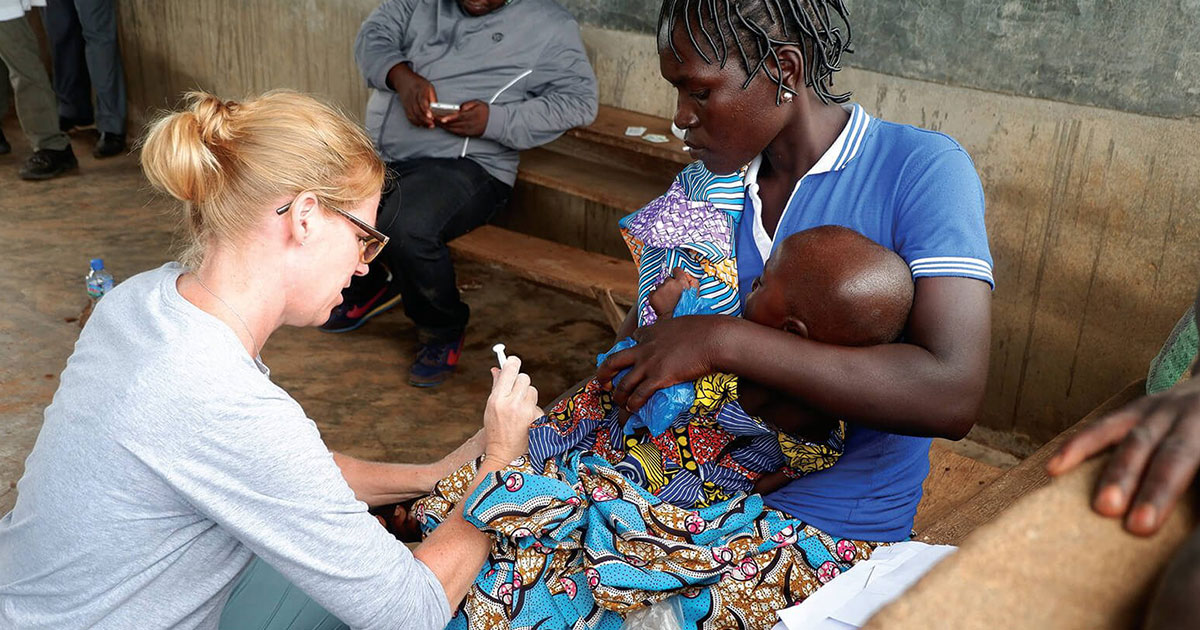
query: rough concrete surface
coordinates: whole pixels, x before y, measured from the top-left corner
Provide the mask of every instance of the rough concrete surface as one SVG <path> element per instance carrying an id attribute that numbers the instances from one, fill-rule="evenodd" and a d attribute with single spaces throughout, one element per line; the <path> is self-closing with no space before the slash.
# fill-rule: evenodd
<path id="1" fill-rule="evenodd" d="M 941 0 L 937 2 L 902 0 L 887 2 L 848 0 L 853 52 L 842 57 L 844 66 L 941 83 L 1160 116 L 1196 117 L 1200 104 L 1200 0 L 1177 0 L 1147 3 L 1134 0 Z M 660 3 L 643 0 L 561 0 L 587 26 L 650 34 L 656 30 Z"/>
<path id="2" fill-rule="evenodd" d="M 459 285 L 480 287 L 464 294 L 474 313 L 458 375 L 441 388 L 421 391 L 405 383 L 411 352 L 411 326 L 399 309 L 380 316 L 353 333 L 330 335 L 311 329 L 283 329 L 273 335 L 262 352 L 275 380 L 302 404 L 331 448 L 364 458 L 408 462 L 431 461 L 452 449 L 481 425 L 482 411 L 490 386 L 491 344 L 502 341 L 523 360 L 545 402 L 587 375 L 596 355 L 612 343 L 612 332 L 599 309 L 591 304 L 475 264 L 460 267 Z M 83 281 L 89 258 L 102 257 L 118 281 L 167 261 L 174 222 L 171 203 L 151 193 L 133 155 L 98 162 L 89 156 L 95 136 L 86 134 L 73 139 L 81 164 L 80 173 L 41 183 L 20 181 L 15 172 L 30 150 L 14 120 L 3 125 L 15 152 L 0 158 L 0 289 L 4 307 L 0 314 L 0 515 L 12 508 L 17 481 L 79 331 L 76 319 L 87 302 Z"/>

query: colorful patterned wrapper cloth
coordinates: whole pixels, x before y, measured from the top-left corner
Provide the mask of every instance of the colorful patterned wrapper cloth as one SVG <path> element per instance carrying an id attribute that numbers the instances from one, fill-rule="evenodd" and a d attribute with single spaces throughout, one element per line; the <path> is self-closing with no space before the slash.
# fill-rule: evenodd
<path id="1" fill-rule="evenodd" d="M 851 565 L 868 557 L 876 545 L 832 537 L 763 505 L 759 495 L 741 496 L 698 510 L 684 510 L 665 502 L 626 479 L 603 459 L 588 453 L 574 452 L 547 462 L 540 472 L 525 458 L 483 480 L 463 505 L 466 520 L 493 536 L 493 549 L 449 629 L 498 630 L 513 628 L 618 630 L 626 613 L 677 595 L 684 629 L 769 628 L 778 621 L 775 611 L 799 602 Z M 417 502 L 414 513 L 428 533 L 437 527 L 461 500 L 478 467 L 473 461 L 437 484 L 434 494 Z"/>
<path id="2" fill-rule="evenodd" d="M 639 325 L 653 324 L 657 317 L 648 302 L 648 295 L 679 266 L 700 280 L 699 295 L 712 303 L 713 312 L 737 316 L 741 309 L 738 293 L 734 234 L 741 212 L 739 203 L 737 210 L 719 208 L 700 191 L 696 191 L 698 199 L 689 198 L 687 180 L 683 178 L 689 167 L 672 185 L 666 193 L 635 213 L 625 217 L 619 223 L 622 235 L 638 268 L 638 301 Z"/>
<path id="3" fill-rule="evenodd" d="M 759 418 L 747 414 L 737 401 L 737 377 L 727 374 L 710 374 L 694 382 L 678 384 L 655 392 L 641 409 L 631 415 L 622 427 L 608 393 L 594 380 L 561 402 L 530 428 L 530 455 L 535 467 L 555 456 L 574 450 L 591 450 L 602 457 L 632 481 L 668 503 L 684 508 L 702 507 L 753 490 L 754 482 L 764 474 L 780 470 L 794 478 L 833 466 L 844 450 L 845 423 L 837 422 L 822 441 L 813 441 L 776 431 Z M 700 297 L 694 288 L 683 293 L 673 316 L 714 313 L 714 301 Z M 610 354 L 636 344 L 628 337 L 596 360 L 599 365 Z M 625 372 L 613 381 L 619 383 Z"/>
<path id="4" fill-rule="evenodd" d="M 793 478 L 831 467 L 843 453 L 845 425 L 839 421 L 823 441 L 812 441 L 777 431 L 760 419 L 745 412 L 737 401 L 737 379 L 733 375 L 716 373 L 684 385 L 689 389 L 688 404 L 660 435 L 647 432 L 625 433 L 609 394 L 593 379 L 537 420 L 530 429 L 530 456 L 535 470 L 554 457 L 576 451 L 590 451 L 605 460 L 626 478 L 663 501 L 685 509 L 705 506 L 751 491 L 756 480 L 766 473 L 782 470 Z"/>

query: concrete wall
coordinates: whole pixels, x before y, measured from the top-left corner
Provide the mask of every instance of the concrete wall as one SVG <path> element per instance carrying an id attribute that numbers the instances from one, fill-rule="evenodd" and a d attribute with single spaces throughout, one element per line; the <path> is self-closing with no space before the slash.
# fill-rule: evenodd
<path id="1" fill-rule="evenodd" d="M 855 53 L 843 58 L 847 66 L 899 76 L 1162 116 L 1187 117 L 1200 113 L 1200 0 L 1162 0 L 1155 2 L 1118 0 L 940 0 L 931 3 L 908 0 L 848 0 Z M 585 23 L 609 29 L 652 33 L 656 25 L 659 3 L 645 0 L 559 0 Z"/>
<path id="2" fill-rule="evenodd" d="M 999 285 L 995 295 L 993 350 L 984 426 L 1046 440 L 1128 382 L 1144 374 L 1147 363 L 1195 292 L 1200 220 L 1195 208 L 1200 192 L 1200 119 L 1172 119 L 940 84 L 851 68 L 839 80 L 873 115 L 943 131 L 959 139 L 975 159 L 989 202 L 988 223 Z M 155 0 L 125 0 L 121 3 L 123 36 L 133 108 L 172 104 L 184 88 L 203 87 L 231 97 L 280 86 L 319 92 L 358 116 L 366 94 L 352 62 L 351 44 L 358 25 L 375 4 L 374 0 L 326 3 L 267 0 L 244 4 L 228 0 L 200 3 L 162 3 Z M 675 96 L 659 76 L 652 35 L 586 26 L 583 33 L 599 77 L 602 103 L 667 116 L 672 112 Z"/>
<path id="3" fill-rule="evenodd" d="M 227 98 L 238 98 L 276 88 L 291 88 L 321 95 L 361 121 L 366 101 L 366 89 L 353 61 L 352 44 L 360 24 L 379 0 L 339 0 L 333 3 L 314 0 L 204 0 L 196 3 L 155 0 L 123 0 L 119 4 L 122 53 L 126 64 L 131 117 L 141 123 L 149 110 L 168 108 L 176 104 L 185 90 L 202 88 Z"/>

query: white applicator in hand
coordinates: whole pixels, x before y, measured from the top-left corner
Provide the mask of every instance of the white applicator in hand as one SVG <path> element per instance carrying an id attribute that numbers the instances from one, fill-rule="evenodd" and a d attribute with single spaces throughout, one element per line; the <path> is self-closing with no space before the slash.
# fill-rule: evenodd
<path id="1" fill-rule="evenodd" d="M 492 348 L 496 355 L 500 367 L 502 368 L 507 359 L 505 352 L 505 344 L 497 343 Z"/>

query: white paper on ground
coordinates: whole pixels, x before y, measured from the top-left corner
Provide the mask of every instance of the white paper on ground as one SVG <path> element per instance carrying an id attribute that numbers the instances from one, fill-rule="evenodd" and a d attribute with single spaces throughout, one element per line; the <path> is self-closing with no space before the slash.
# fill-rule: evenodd
<path id="1" fill-rule="evenodd" d="M 625 136 L 641 136 L 647 132 L 647 128 L 639 126 L 629 126 L 625 131 Z"/>
<path id="2" fill-rule="evenodd" d="M 877 549 L 868 560 L 860 562 L 816 591 L 801 604 L 779 611 L 780 622 L 772 630 L 844 630 L 860 628 L 876 612 L 896 598 L 945 557 L 958 548 L 947 545 L 930 545 L 915 541 L 908 541 Z"/>

